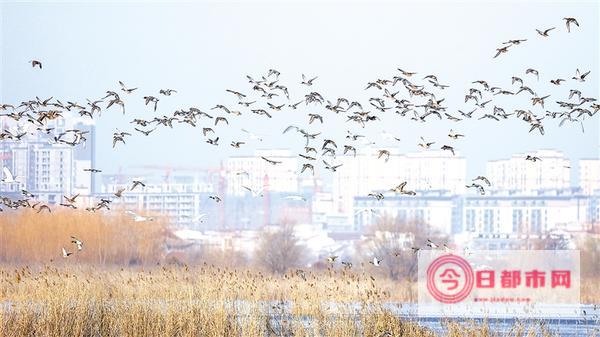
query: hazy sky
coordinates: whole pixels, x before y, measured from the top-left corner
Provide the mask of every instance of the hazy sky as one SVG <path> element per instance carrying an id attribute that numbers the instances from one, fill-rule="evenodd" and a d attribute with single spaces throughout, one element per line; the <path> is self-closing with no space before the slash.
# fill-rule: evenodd
<path id="1" fill-rule="evenodd" d="M 451 86 L 439 94 L 450 113 L 457 115 L 457 109 L 469 110 L 463 99 L 472 81 L 480 79 L 513 91 L 519 86 L 511 84 L 511 76 L 519 76 L 540 95 L 552 95 L 546 104 L 549 111 L 559 111 L 554 101 L 567 99 L 569 88 L 579 88 L 586 97 L 599 97 L 599 6 L 597 2 L 534 3 L 428 2 L 243 2 L 160 3 L 139 1 L 132 3 L 13 2 L 1 1 L 1 103 L 13 103 L 39 96 L 84 103 L 86 98 L 102 98 L 107 90 L 118 90 L 118 79 L 139 90 L 126 98 L 127 113 L 124 117 L 117 109 L 106 110 L 98 121 L 97 166 L 107 172 L 148 164 L 213 166 L 230 154 L 251 154 L 255 148 L 288 147 L 299 148 L 305 142 L 297 135 L 280 135 L 288 124 L 308 126 L 306 113 L 315 112 L 324 114 L 325 125 L 310 125 L 310 131 L 322 131 L 329 138 L 341 139 L 348 129 L 367 135 L 380 146 L 391 145 L 377 134 L 383 130 L 399 136 L 402 152 L 418 151 L 419 136 L 454 145 L 469 162 L 469 174 L 483 173 L 485 161 L 543 148 L 554 148 L 565 152 L 572 160 L 598 156 L 599 140 L 598 116 L 585 122 L 585 135 L 574 125 L 557 129 L 557 121 L 545 121 L 546 136 L 531 132 L 523 121 L 509 120 L 498 123 L 488 120 L 455 123 L 431 119 L 426 123 L 418 123 L 387 112 L 380 122 L 363 130 L 345 122 L 345 118 L 314 107 L 276 112 L 272 120 L 245 111 L 242 117 L 228 116 L 230 126 L 216 126 L 222 143 L 219 147 L 207 145 L 200 129 L 181 124 L 172 129 L 161 128 L 147 138 L 139 134 L 127 139 L 127 145 L 113 150 L 111 135 L 115 130 L 132 131 L 131 119 L 170 115 L 174 110 L 194 106 L 207 111 L 217 103 L 240 109 L 235 97 L 224 91 L 229 88 L 251 94 L 245 74 L 259 77 L 273 67 L 281 72 L 280 82 L 289 87 L 292 102 L 298 102 L 308 90 L 299 84 L 302 73 L 319 77 L 312 88 L 332 100 L 338 97 L 360 100 L 365 106 L 369 97 L 379 95 L 375 89 L 363 90 L 369 80 L 394 77 L 397 67 L 418 72 L 416 83 L 426 74 L 436 74 L 440 82 Z M 532 107 L 527 94 L 516 97 L 500 98 L 492 103 L 511 111 L 520 108 L 543 114 L 541 107 Z M 180 91 L 171 97 L 161 97 L 157 112 L 143 105 L 142 96 L 149 94 L 157 96 L 160 88 L 171 88 Z M 242 127 L 266 136 L 262 143 L 250 141 L 241 150 L 229 147 L 230 140 L 248 140 L 240 131 Z M 568 82 L 558 87 L 549 84 L 549 79 L 573 77 L 576 68 L 592 72 L 585 83 Z M 491 58 L 503 41 L 516 38 L 529 40 L 495 59 Z M 576 17 L 582 25 L 568 34 L 562 19 L 566 16 Z M 450 141 L 446 136 L 451 128 L 467 135 L 464 140 Z M 548 38 L 539 37 L 534 29 L 555 27 Z M 523 72 L 530 67 L 540 70 L 540 82 Z M 29 62 L 37 58 L 45 64 L 42 71 L 33 70 Z M 280 97 L 273 100 L 277 105 L 288 101 Z"/>

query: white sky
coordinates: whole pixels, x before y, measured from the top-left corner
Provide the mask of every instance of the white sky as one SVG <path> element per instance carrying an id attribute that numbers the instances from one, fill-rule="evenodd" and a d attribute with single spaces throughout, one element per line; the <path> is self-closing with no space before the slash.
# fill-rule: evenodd
<path id="1" fill-rule="evenodd" d="M 428 74 L 436 74 L 441 82 L 452 86 L 441 94 L 450 113 L 458 116 L 456 109 L 469 109 L 463 99 L 473 80 L 483 79 L 512 91 L 511 76 L 520 76 L 541 95 L 552 95 L 549 101 L 566 100 L 570 88 L 579 88 L 586 97 L 599 97 L 599 6 L 597 2 L 534 3 L 422 2 L 277 2 L 243 2 L 161 3 L 140 1 L 125 3 L 3 2 L 1 6 L 1 60 L 0 103 L 13 103 L 39 96 L 84 102 L 86 98 L 102 98 L 106 90 L 118 90 L 118 79 L 139 90 L 137 94 L 126 97 L 127 113 L 124 118 L 116 108 L 104 112 L 98 122 L 97 155 L 98 166 L 107 172 L 148 164 L 213 166 L 231 154 L 251 154 L 255 148 L 288 147 L 299 148 L 305 144 L 301 137 L 280 133 L 288 124 L 307 125 L 306 113 L 315 112 L 324 114 L 325 124 L 309 126 L 310 131 L 322 131 L 329 138 L 342 139 L 348 128 L 368 136 L 380 146 L 390 145 L 377 135 L 382 129 L 400 136 L 402 152 L 418 151 L 417 144 L 421 135 L 443 144 L 453 144 L 468 161 L 470 175 L 483 173 L 486 160 L 509 157 L 513 153 L 552 148 L 565 152 L 572 160 L 598 156 L 599 132 L 597 116 L 587 121 L 585 135 L 575 125 L 558 129 L 556 121 L 546 121 L 546 136 L 529 132 L 526 123 L 512 120 L 497 123 L 488 120 L 454 123 L 434 120 L 421 124 L 391 114 L 382 118 L 383 122 L 360 130 L 324 109 L 287 110 L 275 112 L 272 120 L 246 112 L 242 117 L 228 116 L 230 126 L 217 126 L 223 144 L 217 148 L 206 144 L 200 130 L 182 124 L 171 130 L 161 128 L 149 137 L 138 135 L 127 139 L 128 144 L 113 150 L 111 136 L 115 129 L 133 130 L 130 120 L 171 114 L 174 110 L 194 106 L 207 111 L 217 103 L 239 109 L 235 97 L 225 92 L 226 87 L 250 94 L 245 74 L 257 77 L 273 67 L 281 72 L 280 82 L 290 88 L 292 103 L 300 100 L 307 90 L 299 84 L 302 73 L 319 77 L 312 88 L 332 100 L 338 97 L 360 100 L 366 107 L 368 98 L 379 94 L 364 89 L 368 81 L 395 76 L 397 67 L 418 72 L 419 79 Z M 510 111 L 521 108 L 541 113 L 545 110 L 532 106 L 527 95 L 492 102 L 487 112 L 496 104 Z M 170 97 L 161 97 L 157 114 L 143 105 L 142 95 L 157 95 L 160 88 L 175 88 L 180 92 Z M 250 142 L 242 149 L 231 149 L 229 141 L 247 139 L 239 131 L 242 127 L 267 136 L 262 144 Z M 568 82 L 557 88 L 547 82 L 551 79 L 573 77 L 576 68 L 592 71 L 585 83 Z M 525 38 L 529 40 L 496 59 L 491 58 L 503 40 Z M 566 16 L 576 17 L 582 25 L 568 34 L 562 19 Z M 450 141 L 446 136 L 451 128 L 467 135 L 464 140 Z M 546 40 L 536 34 L 535 28 L 557 27 Z M 523 73 L 529 66 L 541 72 L 540 82 Z M 42 71 L 33 70 L 28 61 L 35 58 L 45 63 Z M 550 103 L 549 110 L 558 111 L 558 107 Z M 288 103 L 279 97 L 274 103 Z"/>

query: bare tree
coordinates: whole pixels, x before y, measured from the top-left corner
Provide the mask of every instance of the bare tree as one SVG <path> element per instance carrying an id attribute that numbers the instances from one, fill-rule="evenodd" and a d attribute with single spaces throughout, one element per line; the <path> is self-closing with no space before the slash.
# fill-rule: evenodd
<path id="1" fill-rule="evenodd" d="M 586 276 L 600 276 L 600 237 L 596 234 L 592 234 L 588 233 L 585 237 L 582 243 L 581 248 L 581 260 L 582 274 Z"/>
<path id="2" fill-rule="evenodd" d="M 571 238 L 565 234 L 549 232 L 542 234 L 539 239 L 532 241 L 532 245 L 534 249 L 553 250 L 561 250 L 570 249 L 570 242 Z"/>
<path id="3" fill-rule="evenodd" d="M 417 275 L 417 257 L 412 248 L 415 247 L 423 247 L 424 243 L 429 239 L 435 242 L 444 242 L 447 238 L 435 231 L 432 227 L 425 223 L 414 220 L 405 221 L 396 217 L 384 215 L 380 218 L 378 222 L 368 228 L 367 233 L 367 240 L 361 243 L 361 247 L 357 250 L 362 252 L 360 258 L 370 260 L 375 257 L 381 260 L 379 268 L 387 277 L 397 280 L 404 278 L 415 279 Z"/>
<path id="4" fill-rule="evenodd" d="M 302 264 L 304 256 L 306 256 L 306 248 L 300 244 L 298 239 L 295 235 L 293 225 L 288 223 L 284 223 L 274 230 L 264 230 L 261 241 L 255 254 L 255 259 L 259 265 L 274 273 L 284 273 L 290 268 L 298 267 Z"/>

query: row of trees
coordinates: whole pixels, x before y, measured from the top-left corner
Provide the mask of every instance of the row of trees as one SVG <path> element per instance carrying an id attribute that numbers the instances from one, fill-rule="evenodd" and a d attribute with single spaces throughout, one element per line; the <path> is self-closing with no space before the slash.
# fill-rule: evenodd
<path id="1" fill-rule="evenodd" d="M 169 244 L 178 240 L 169 232 L 167 223 L 159 217 L 154 221 L 138 222 L 121 212 L 107 216 L 83 211 L 59 210 L 51 214 L 43 213 L 39 214 L 32 210 L 24 210 L 19 212 L 5 213 L 0 217 L 0 262 L 15 264 L 71 261 L 103 265 L 153 264 L 160 262 L 210 263 L 223 266 L 251 266 L 275 273 L 282 273 L 295 268 L 304 268 L 310 264 L 315 268 L 327 268 L 326 255 L 317 260 L 309 255 L 309 251 L 295 234 L 294 225 L 286 220 L 279 226 L 267 228 L 262 232 L 256 250 L 251 258 L 236 250 L 208 249 L 185 249 L 182 254 L 167 256 Z M 411 248 L 415 246 L 423 247 L 428 239 L 438 243 L 447 242 L 447 238 L 433 230 L 431 226 L 415 221 L 403 221 L 395 217 L 385 216 L 365 231 L 363 240 L 356 244 L 352 256 L 340 256 L 336 263 L 342 260 L 352 262 L 356 268 L 368 268 L 391 279 L 415 279 L 417 270 L 417 256 Z M 581 250 L 582 276 L 600 276 L 600 235 L 591 233 L 581 237 L 576 245 Z M 535 244 L 535 249 L 568 249 L 564 238 L 548 236 Z M 75 236 L 85 244 L 81 252 L 71 242 L 71 236 Z M 383 260 L 376 269 L 368 263 L 375 257 Z M 73 254 L 66 259 L 62 257 L 62 247 Z"/>
<path id="2" fill-rule="evenodd" d="M 343 260 L 352 262 L 354 266 L 361 268 L 369 268 L 371 272 L 378 273 L 394 280 L 405 279 L 415 280 L 417 273 L 417 256 L 411 247 L 426 248 L 425 243 L 430 240 L 441 245 L 448 242 L 448 237 L 436 231 L 429 225 L 415 221 L 403 221 L 397 218 L 388 216 L 382 218 L 375 224 L 369 227 L 364 234 L 365 239 L 356 244 L 353 256 L 341 256 L 336 262 L 337 266 Z M 330 265 L 326 261 L 326 256 L 321 257 L 321 261 L 315 261 L 307 258 L 308 252 L 307 247 L 302 246 L 300 240 L 295 236 L 292 224 L 285 222 L 275 230 L 265 231 L 262 235 L 257 249 L 251 261 L 237 254 L 232 254 L 235 258 L 226 259 L 225 263 L 235 261 L 244 265 L 251 264 L 274 273 L 283 273 L 288 270 L 296 268 L 302 268 L 311 263 L 315 269 Z M 528 249 L 572 249 L 574 241 L 581 253 L 581 271 L 583 277 L 600 276 L 600 236 L 593 233 L 584 234 L 580 237 L 568 239 L 562 236 L 556 236 L 549 233 L 542 238 L 528 240 Z M 377 269 L 368 263 L 375 257 L 382 260 Z M 210 252 L 205 252 L 204 256 L 211 256 Z"/>
<path id="3" fill-rule="evenodd" d="M 393 279 L 416 278 L 417 256 L 411 248 L 416 245 L 422 245 L 429 239 L 438 242 L 445 242 L 446 238 L 435 231 L 428 225 L 413 221 L 406 222 L 392 217 L 382 217 L 379 222 L 368 228 L 364 234 L 365 239 L 356 244 L 352 256 L 339 256 L 335 263 L 339 267 L 341 261 L 351 262 L 355 268 L 369 269 L 373 272 L 379 273 Z M 245 260 L 231 251 L 227 259 L 218 259 L 222 262 L 241 262 L 246 265 L 250 264 L 273 273 L 282 273 L 295 268 L 303 268 L 311 264 L 313 269 L 325 268 L 331 264 L 327 261 L 327 256 L 322 256 L 317 262 L 308 258 L 309 251 L 300 241 L 294 232 L 294 225 L 288 222 L 284 222 L 275 229 L 271 228 L 261 233 L 260 241 L 251 261 Z M 207 262 L 214 258 L 215 253 L 208 250 L 202 254 Z M 375 257 L 382 260 L 380 265 L 376 267 L 368 263 Z"/>

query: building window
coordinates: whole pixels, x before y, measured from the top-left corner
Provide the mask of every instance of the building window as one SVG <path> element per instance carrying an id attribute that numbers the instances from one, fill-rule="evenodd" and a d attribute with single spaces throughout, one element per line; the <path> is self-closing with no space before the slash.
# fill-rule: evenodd
<path id="1" fill-rule="evenodd" d="M 471 232 L 475 232 L 475 210 L 471 209 L 467 209 L 469 210 L 466 210 L 466 217 L 465 221 L 466 227 L 466 231 Z"/>
<path id="2" fill-rule="evenodd" d="M 531 222 L 530 226 L 531 232 L 536 233 L 541 233 L 542 227 L 542 223 L 541 210 L 539 209 L 535 209 L 531 211 Z"/>
<path id="3" fill-rule="evenodd" d="M 494 218 L 494 213 L 492 209 L 488 209 L 484 210 L 484 227 L 483 229 L 484 233 L 491 233 L 493 232 Z"/>
<path id="4" fill-rule="evenodd" d="M 523 211 L 520 209 L 513 209 L 512 214 L 512 229 L 514 233 L 520 232 L 522 230 L 523 220 Z"/>

